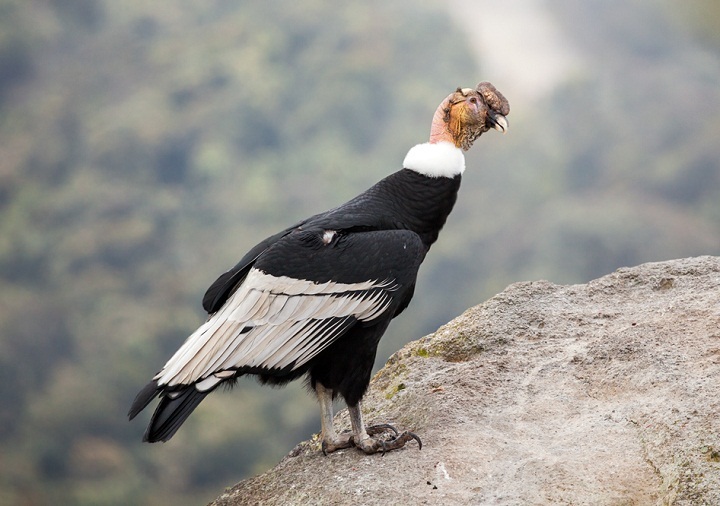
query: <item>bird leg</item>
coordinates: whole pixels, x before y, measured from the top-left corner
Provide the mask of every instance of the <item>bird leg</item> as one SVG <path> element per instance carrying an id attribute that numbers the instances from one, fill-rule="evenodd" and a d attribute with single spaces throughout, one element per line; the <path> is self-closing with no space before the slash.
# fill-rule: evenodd
<path id="1" fill-rule="evenodd" d="M 315 389 L 320 404 L 321 412 L 321 428 L 322 452 L 326 455 L 337 450 L 353 446 L 352 439 L 352 434 L 348 433 L 339 436 L 335 430 L 333 424 L 334 415 L 333 412 L 333 399 L 332 390 L 326 388 L 320 383 L 316 381 Z"/>
<path id="2" fill-rule="evenodd" d="M 360 402 L 355 406 L 348 406 L 348 409 L 353 432 L 352 441 L 356 447 L 360 449 L 367 454 L 372 454 L 381 451 L 384 456 L 385 452 L 401 448 L 408 442 L 414 439 L 417 441 L 420 449 L 422 448 L 422 442 L 418 436 L 411 432 L 406 431 L 401 434 L 391 425 L 387 424 L 382 424 L 365 427 L 362 417 Z M 395 434 L 388 439 L 380 438 L 374 438 L 373 436 L 389 430 Z"/>
<path id="3" fill-rule="evenodd" d="M 335 451 L 355 446 L 367 454 L 390 451 L 401 448 L 408 442 L 414 438 L 422 449 L 422 443 L 419 437 L 413 433 L 405 431 L 401 435 L 391 424 L 381 424 L 365 427 L 362 417 L 360 402 L 356 406 L 348 407 L 353 432 L 338 435 L 333 426 L 333 405 L 332 390 L 325 388 L 321 383 L 316 382 L 315 390 L 319 400 L 321 411 L 321 428 L 322 452 L 326 455 Z M 372 437 L 389 431 L 394 434 L 389 438 L 378 438 Z"/>

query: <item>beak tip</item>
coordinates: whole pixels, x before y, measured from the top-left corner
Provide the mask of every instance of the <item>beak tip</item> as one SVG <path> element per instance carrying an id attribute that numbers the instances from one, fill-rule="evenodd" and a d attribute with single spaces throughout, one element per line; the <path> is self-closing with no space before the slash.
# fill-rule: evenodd
<path id="1" fill-rule="evenodd" d="M 502 115 L 498 114 L 493 116 L 493 124 L 494 122 L 493 128 L 499 131 L 504 134 L 507 133 L 508 127 L 508 122 L 506 117 Z"/>

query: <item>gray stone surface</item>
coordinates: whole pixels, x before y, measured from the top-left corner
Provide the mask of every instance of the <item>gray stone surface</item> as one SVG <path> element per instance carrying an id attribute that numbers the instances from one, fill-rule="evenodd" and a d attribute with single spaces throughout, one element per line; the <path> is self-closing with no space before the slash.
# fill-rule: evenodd
<path id="1" fill-rule="evenodd" d="M 302 443 L 271 471 L 244 481 L 222 494 L 212 505 L 454 504 L 681 505 L 720 505 L 720 257 L 698 257 L 626 268 L 583 285 L 561 286 L 542 281 L 515 284 L 483 304 L 470 309 L 435 333 L 407 345 L 393 356 L 373 380 L 364 404 L 367 423 L 389 422 L 417 433 L 425 443 L 421 451 L 413 442 L 401 450 L 369 457 L 352 448 L 323 457 L 316 439 Z M 349 429 L 346 411 L 335 417 L 338 430 Z"/>

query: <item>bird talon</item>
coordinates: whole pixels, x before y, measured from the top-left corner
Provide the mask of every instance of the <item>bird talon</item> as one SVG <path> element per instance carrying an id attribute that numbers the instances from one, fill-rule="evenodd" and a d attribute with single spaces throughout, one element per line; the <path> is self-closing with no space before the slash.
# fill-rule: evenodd
<path id="1" fill-rule="evenodd" d="M 333 438 L 327 439 L 323 439 L 321 446 L 322 451 L 324 456 L 328 456 L 329 454 L 334 452 L 338 450 L 345 449 L 356 446 L 353 436 L 350 434 L 341 434 L 340 437 Z"/>
<path id="2" fill-rule="evenodd" d="M 393 432 L 396 437 L 400 434 L 395 427 L 390 424 L 384 423 L 386 424 L 380 424 L 369 426 L 366 429 L 368 435 L 374 435 L 382 432 L 389 429 Z"/>
<path id="3" fill-rule="evenodd" d="M 415 433 L 411 432 L 407 432 L 405 433 L 413 439 L 416 440 L 419 446 L 419 450 L 423 449 L 422 448 L 422 442 L 421 440 Z"/>
<path id="4" fill-rule="evenodd" d="M 368 454 L 380 453 L 382 457 L 388 452 L 402 448 L 410 441 L 413 440 L 417 441 L 420 450 L 422 447 L 422 441 L 414 432 L 404 431 L 402 434 L 386 439 L 379 437 L 370 437 L 355 445 L 359 449 Z"/>

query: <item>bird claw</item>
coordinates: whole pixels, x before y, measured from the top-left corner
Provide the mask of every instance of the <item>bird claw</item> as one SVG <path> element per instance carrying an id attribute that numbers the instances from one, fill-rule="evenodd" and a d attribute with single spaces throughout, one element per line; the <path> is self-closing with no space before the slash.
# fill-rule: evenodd
<path id="1" fill-rule="evenodd" d="M 399 434 L 398 430 L 392 425 L 385 423 L 387 424 L 379 424 L 366 427 L 366 431 L 368 435 L 372 436 L 380 433 L 386 430 L 393 431 L 395 436 L 398 436 Z"/>
<path id="2" fill-rule="evenodd" d="M 419 449 L 422 449 L 422 442 L 420 438 L 412 432 L 406 431 L 401 434 L 391 424 L 378 424 L 366 428 L 366 432 L 370 437 L 381 433 L 385 431 L 392 431 L 395 435 L 388 439 L 369 437 L 357 443 L 354 438 L 353 434 L 349 433 L 342 434 L 336 439 L 331 441 L 323 440 L 321 444 L 321 448 L 324 456 L 341 449 L 356 447 L 367 454 L 381 453 L 383 457 L 386 452 L 402 448 L 407 443 L 412 440 L 417 441 Z"/>
<path id="3" fill-rule="evenodd" d="M 337 451 L 337 450 L 349 448 L 355 446 L 352 434 L 346 433 L 347 434 L 342 434 L 336 439 L 331 441 L 325 440 L 322 441 L 321 448 L 324 456 L 326 456 L 330 453 Z"/>
<path id="4" fill-rule="evenodd" d="M 395 436 L 388 440 L 382 439 L 369 438 L 364 440 L 359 444 L 356 444 L 357 447 L 367 454 L 372 454 L 380 452 L 384 456 L 386 452 L 402 448 L 407 443 L 412 440 L 418 441 L 419 449 L 422 449 L 422 441 L 417 435 L 408 431 L 406 431 L 401 434 Z"/>

